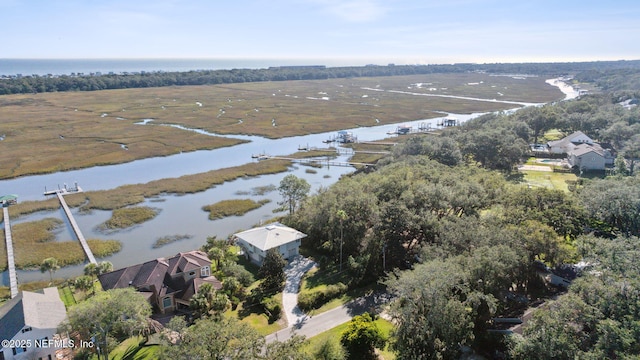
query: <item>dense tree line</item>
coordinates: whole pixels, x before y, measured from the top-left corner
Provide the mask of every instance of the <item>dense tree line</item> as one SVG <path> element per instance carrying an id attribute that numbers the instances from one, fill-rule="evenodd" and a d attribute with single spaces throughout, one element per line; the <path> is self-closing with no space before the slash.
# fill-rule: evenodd
<path id="1" fill-rule="evenodd" d="M 352 279 L 350 286 L 382 280 L 396 300 L 390 311 L 397 326 L 390 342 L 399 359 L 436 359 L 459 358 L 465 345 L 483 354 L 501 353 L 514 359 L 579 358 L 620 358 L 640 356 L 640 335 L 638 246 L 640 233 L 640 182 L 626 166 L 640 158 L 640 114 L 637 107 L 625 108 L 620 102 L 639 97 L 636 90 L 623 92 L 583 96 L 575 100 L 526 109 L 513 113 L 497 113 L 481 116 L 459 127 L 447 129 L 440 134 L 408 137 L 373 169 L 350 176 L 306 199 L 287 221 L 309 235 L 305 242 L 324 264 L 337 264 L 344 258 L 344 267 Z M 579 129 L 597 141 L 610 143 L 628 162 L 612 176 L 582 180 L 569 192 L 520 185 L 512 169 L 528 155 L 528 144 L 540 141 L 549 129 L 557 129 L 567 134 Z M 489 332 L 494 317 L 509 317 L 522 312 L 529 300 L 546 299 L 559 290 L 545 282 L 541 266 L 555 267 L 582 260 L 591 264 L 564 294 L 546 304 L 526 327 L 523 335 L 507 337 Z"/>
<path id="2" fill-rule="evenodd" d="M 98 90 L 193 85 L 205 85 L 268 81 L 303 80 L 358 77 L 388 76 L 439 73 L 485 72 L 492 73 L 512 73 L 542 75 L 557 75 L 581 72 L 589 72 L 590 76 L 585 75 L 585 79 L 594 81 L 603 77 L 602 71 L 624 71 L 622 69 L 640 69 L 640 61 L 610 61 L 608 62 L 550 63 L 489 64 L 410 65 L 391 65 L 383 66 L 373 65 L 353 67 L 293 66 L 261 69 L 204 70 L 183 72 L 147 72 L 120 74 L 88 75 L 65 75 L 59 76 L 47 75 L 43 76 L 35 75 L 0 77 L 0 95 L 23 93 L 32 93 L 74 91 L 94 91 Z"/>

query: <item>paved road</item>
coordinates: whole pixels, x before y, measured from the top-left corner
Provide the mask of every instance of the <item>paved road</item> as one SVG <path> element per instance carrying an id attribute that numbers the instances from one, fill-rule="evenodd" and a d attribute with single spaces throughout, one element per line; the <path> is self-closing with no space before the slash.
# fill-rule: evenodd
<path id="1" fill-rule="evenodd" d="M 388 294 L 373 293 L 364 297 L 352 301 L 340 307 L 328 311 L 312 317 L 304 316 L 296 323 L 275 333 L 269 335 L 265 338 L 267 343 L 275 341 L 285 341 L 294 335 L 304 335 L 307 339 L 348 321 L 355 316 L 367 312 L 379 313 L 382 305 L 388 302 L 389 298 Z"/>

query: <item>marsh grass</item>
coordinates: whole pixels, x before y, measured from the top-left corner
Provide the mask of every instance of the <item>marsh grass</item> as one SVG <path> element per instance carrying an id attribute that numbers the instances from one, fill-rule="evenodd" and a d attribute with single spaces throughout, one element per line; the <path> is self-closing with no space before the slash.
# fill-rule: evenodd
<path id="1" fill-rule="evenodd" d="M 114 210 L 110 219 L 97 227 L 101 230 L 110 230 L 127 228 L 144 222 L 154 218 L 160 211 L 160 209 L 143 206 L 139 207 L 131 207 L 116 209 Z"/>
<path id="2" fill-rule="evenodd" d="M 185 234 L 183 235 L 164 236 L 157 239 L 156 240 L 152 246 L 155 250 L 155 248 L 159 248 L 165 245 L 182 240 L 194 238 L 192 237 L 194 236 Z"/>
<path id="3" fill-rule="evenodd" d="M 270 202 L 269 198 L 257 202 L 250 199 L 233 199 L 231 200 L 224 200 L 211 205 L 204 206 L 202 210 L 209 212 L 209 220 L 215 220 L 230 216 L 240 216 L 250 211 L 258 208 Z"/>
<path id="4" fill-rule="evenodd" d="M 563 95 L 558 89 L 545 83 L 543 78 L 516 79 L 475 74 L 436 74 L 363 78 L 247 83 L 206 86 L 192 86 L 10 95 L 0 97 L 0 133 L 6 134 L 4 151 L 0 155 L 0 178 L 9 178 L 23 175 L 45 173 L 127 162 L 139 159 L 201 149 L 211 149 L 238 144 L 241 140 L 209 136 L 157 124 L 175 124 L 221 134 L 250 134 L 277 138 L 339 130 L 345 128 L 380 125 L 441 116 L 438 111 L 464 113 L 495 111 L 513 108 L 512 104 L 502 104 L 499 100 L 545 102 L 561 99 Z M 415 95 L 452 95 L 481 98 L 495 101 L 484 101 Z M 153 125 L 138 125 L 134 123 L 146 118 L 154 119 Z M 319 92 L 325 93 L 329 100 L 317 100 Z M 410 84 L 431 83 L 429 87 L 419 88 Z M 125 151 L 119 144 L 128 145 Z M 389 92 L 393 90 L 414 93 Z M 272 118 L 278 125 L 273 127 Z"/>
<path id="5" fill-rule="evenodd" d="M 252 194 L 256 196 L 262 196 L 266 194 L 274 191 L 278 189 L 277 188 L 276 186 L 272 184 L 268 184 L 270 185 L 260 186 L 252 188 L 251 193 Z"/>
<path id="6" fill-rule="evenodd" d="M 124 185 L 114 189 L 79 193 L 65 196 L 65 200 L 70 207 L 80 207 L 80 211 L 88 212 L 94 209 L 101 210 L 113 210 L 144 202 L 146 198 L 152 198 L 162 194 L 184 194 L 201 192 L 220 184 L 240 178 L 245 178 L 287 171 L 291 163 L 286 160 L 270 160 L 246 164 L 239 166 L 215 170 L 203 173 L 188 175 L 177 178 L 162 179 L 143 184 Z M 53 211 L 59 208 L 59 202 L 55 197 L 42 201 L 34 201 L 22 202 L 9 208 L 12 218 L 40 211 Z"/>
<path id="7" fill-rule="evenodd" d="M 285 160 L 271 160 L 246 164 L 239 166 L 215 170 L 203 173 L 181 176 L 183 177 L 157 180 L 144 184 L 125 185 L 115 189 L 75 194 L 67 197 L 77 197 L 77 203 L 87 202 L 80 206 L 82 210 L 98 209 L 105 210 L 111 210 L 140 203 L 147 198 L 165 193 L 170 194 L 184 194 L 204 191 L 216 185 L 239 178 L 256 176 L 287 171 L 290 162 Z"/>
<path id="8" fill-rule="evenodd" d="M 16 268 L 23 269 L 39 268 L 42 262 L 46 258 L 53 257 L 57 259 L 60 266 L 66 266 L 81 263 L 85 260 L 85 255 L 78 241 L 55 241 L 55 230 L 59 228 L 64 222 L 54 218 L 46 218 L 41 220 L 16 224 L 12 226 L 12 230 Z M 96 257 L 103 257 L 115 253 L 121 249 L 121 242 L 114 240 L 89 239 L 87 241 L 92 251 Z"/>

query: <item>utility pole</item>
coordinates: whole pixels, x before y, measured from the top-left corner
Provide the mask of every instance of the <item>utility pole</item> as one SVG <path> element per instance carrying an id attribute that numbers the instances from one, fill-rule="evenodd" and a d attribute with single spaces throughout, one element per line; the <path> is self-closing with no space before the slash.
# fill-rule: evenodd
<path id="1" fill-rule="evenodd" d="M 340 273 L 342 271 L 343 257 L 343 221 L 347 219 L 347 215 L 345 211 L 343 210 L 338 210 L 337 213 L 336 213 L 339 219 L 340 223 L 340 261 L 339 269 Z"/>

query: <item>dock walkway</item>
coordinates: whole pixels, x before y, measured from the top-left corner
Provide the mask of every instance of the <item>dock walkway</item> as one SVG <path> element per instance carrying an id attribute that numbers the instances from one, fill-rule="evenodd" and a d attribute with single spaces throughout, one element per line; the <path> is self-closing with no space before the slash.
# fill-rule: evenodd
<path id="1" fill-rule="evenodd" d="M 12 240 L 12 236 L 9 216 L 8 207 L 3 207 L 3 217 L 6 244 L 8 264 L 8 268 L 10 281 L 10 294 L 11 298 L 15 298 L 18 294 L 17 274 L 16 273 L 15 263 Z"/>
<path id="2" fill-rule="evenodd" d="M 97 262 L 91 250 L 73 216 L 65 200 L 63 195 L 69 192 L 65 191 L 57 191 L 55 192 L 64 210 L 75 233 L 90 263 L 97 264 Z"/>
<path id="3" fill-rule="evenodd" d="M 299 158 L 284 157 L 276 156 L 272 156 L 263 154 L 261 155 L 253 155 L 252 158 L 259 160 L 266 160 L 270 159 L 285 160 L 291 161 L 292 163 L 307 164 L 315 165 L 338 166 L 352 167 L 355 166 L 372 166 L 376 165 L 371 163 L 349 162 L 344 162 L 328 160 L 319 159 Z"/>

